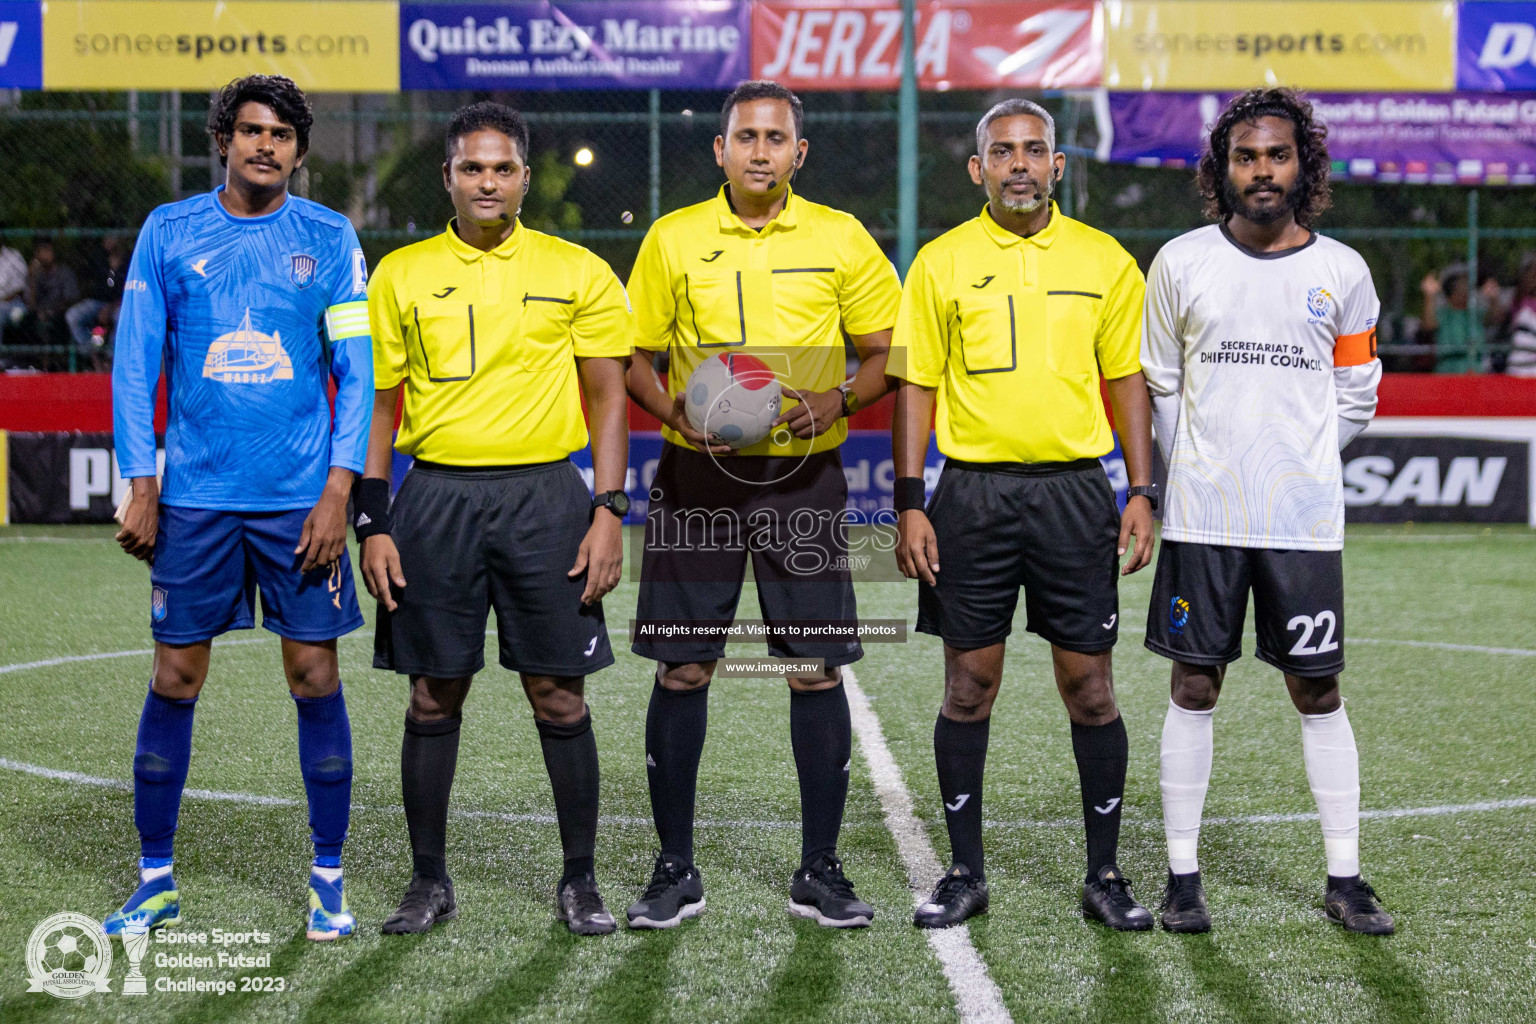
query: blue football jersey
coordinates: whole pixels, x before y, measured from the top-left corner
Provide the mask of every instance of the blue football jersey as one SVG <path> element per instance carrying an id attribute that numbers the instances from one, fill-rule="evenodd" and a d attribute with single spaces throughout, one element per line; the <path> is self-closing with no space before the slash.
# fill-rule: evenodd
<path id="1" fill-rule="evenodd" d="M 321 495 L 330 466 L 362 472 L 373 400 L 372 352 L 366 304 L 366 264 L 356 234 L 346 217 L 305 199 L 290 195 L 276 212 L 257 218 L 234 217 L 223 208 L 216 191 L 155 209 L 141 230 L 128 271 L 116 335 L 113 375 L 115 448 L 123 477 L 155 476 L 154 400 L 163 365 L 167 382 L 168 410 L 162 502 L 173 506 L 241 511 L 278 511 L 312 506 Z M 333 414 L 328 397 L 328 377 L 337 383 Z"/>

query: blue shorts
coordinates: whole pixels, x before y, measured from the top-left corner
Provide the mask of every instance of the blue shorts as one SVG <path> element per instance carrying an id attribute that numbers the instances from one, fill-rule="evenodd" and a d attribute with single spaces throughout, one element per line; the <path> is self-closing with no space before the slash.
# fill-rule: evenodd
<path id="1" fill-rule="evenodd" d="M 295 553 L 309 509 L 250 513 L 161 506 L 152 568 L 151 632 L 156 641 L 182 645 L 207 640 L 227 631 L 253 628 L 256 590 L 260 590 L 263 627 L 288 639 L 313 642 L 335 639 L 363 625 L 347 551 L 335 565 L 301 574 L 302 556 Z"/>

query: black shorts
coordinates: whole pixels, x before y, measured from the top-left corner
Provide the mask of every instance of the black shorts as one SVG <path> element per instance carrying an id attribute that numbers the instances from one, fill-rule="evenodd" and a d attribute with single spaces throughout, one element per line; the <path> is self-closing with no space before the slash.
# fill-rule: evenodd
<path id="1" fill-rule="evenodd" d="M 590 495 L 578 470 L 567 460 L 539 465 L 493 468 L 448 467 L 417 462 L 405 478 L 392 506 L 393 531 L 407 586 L 392 591 L 399 607 L 392 613 L 378 606 L 374 667 L 439 678 L 469 677 L 483 668 L 488 609 L 495 609 L 501 665 L 509 670 L 539 675 L 582 676 L 614 663 L 600 602 L 589 607 L 580 604 L 587 576 L 567 577 L 589 526 Z"/>
<path id="2" fill-rule="evenodd" d="M 1303 677 L 1327 676 L 1342 671 L 1344 629 L 1342 551 L 1275 550 L 1164 541 L 1160 552 L 1151 599 L 1145 644 L 1150 650 L 1182 663 L 1208 666 L 1225 665 L 1242 657 L 1241 642 L 1250 588 L 1255 602 L 1256 657 L 1290 674 Z"/>
<path id="3" fill-rule="evenodd" d="M 1096 653 L 1113 647 L 1118 634 L 1117 549 L 1121 517 L 1103 467 L 1094 458 L 1054 464 L 975 464 L 949 458 L 926 511 L 936 535 L 940 568 L 935 587 L 919 581 L 918 631 L 941 636 L 947 646 L 965 651 L 999 644 L 1010 634 L 1021 585 L 1024 589 L 1028 630 L 1070 652 Z"/>
<path id="4" fill-rule="evenodd" d="M 719 627 L 719 635 L 682 639 L 635 639 L 631 648 L 636 655 L 653 660 L 678 663 L 713 661 L 725 655 L 725 628 L 734 620 L 750 553 L 762 618 L 769 626 L 853 624 L 857 617 L 843 522 L 848 487 L 836 449 L 805 456 L 732 456 L 718 458 L 665 442 L 650 494 L 636 624 L 678 622 Z M 768 652 L 777 658 L 823 658 L 828 668 L 860 660 L 863 646 L 855 640 L 780 637 L 768 639 Z"/>

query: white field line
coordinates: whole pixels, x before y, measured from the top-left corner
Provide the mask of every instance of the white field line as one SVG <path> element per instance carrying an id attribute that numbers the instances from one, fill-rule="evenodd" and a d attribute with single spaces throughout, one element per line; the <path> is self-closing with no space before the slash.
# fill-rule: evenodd
<path id="1" fill-rule="evenodd" d="M 1467 652 L 1506 655 L 1521 657 L 1536 657 L 1536 650 L 1460 644 L 1441 642 L 1368 638 L 1345 638 L 1346 644 L 1363 644 L 1390 645 Z"/>
<path id="2" fill-rule="evenodd" d="M 885 741 L 879 722 L 850 665 L 842 669 L 854 731 L 871 775 L 876 793 L 908 874 L 915 907 L 924 901 L 929 886 L 937 882 L 943 872 L 923 824 L 915 816 L 910 795 Z M 971 941 L 968 928 L 964 925 L 946 929 L 926 929 L 925 935 L 948 980 L 963 1024 L 1013 1024 L 1000 992 Z"/>
<path id="3" fill-rule="evenodd" d="M 57 544 L 78 544 L 111 543 L 115 540 L 110 537 L 90 537 L 20 536 L 0 537 L 0 543 L 11 543 L 26 544 L 30 543 Z"/>
<path id="4" fill-rule="evenodd" d="M 96 661 L 154 654 L 154 648 L 130 650 L 58 657 L 31 662 L 6 665 L 0 665 L 0 674 L 4 674 L 65 664 Z M 218 640 L 214 646 L 220 647 L 261 644 L 270 642 L 274 637 L 263 636 L 242 639 L 226 640 Z"/>
<path id="5" fill-rule="evenodd" d="M 1359 816 L 1363 820 L 1443 816 L 1470 813 L 1498 811 L 1536 806 L 1536 797 L 1519 797 L 1500 800 L 1406 808 L 1362 809 Z M 1253 825 L 1317 821 L 1319 816 L 1315 811 L 1283 814 L 1257 814 L 1253 815 L 1203 818 L 1202 825 Z M 985 827 L 1007 829 L 1082 827 L 1082 818 L 1049 820 L 984 821 Z M 1128 827 L 1161 826 L 1161 820 L 1127 818 L 1122 823 Z"/>
<path id="6" fill-rule="evenodd" d="M 1448 543 L 1482 541 L 1528 541 L 1536 538 L 1536 530 L 1526 532 L 1508 532 L 1481 534 L 1362 535 L 1347 535 L 1347 544 L 1352 545 L 1364 543 Z"/>
<path id="7" fill-rule="evenodd" d="M 1389 819 L 1411 817 L 1428 817 L 1507 810 L 1536 806 L 1536 796 L 1411 808 L 1366 809 L 1361 811 L 1361 819 Z M 0 769 L 80 785 L 124 791 L 132 790 L 132 782 L 34 765 L 0 757 Z M 184 791 L 187 798 L 267 806 L 298 806 L 300 801 L 281 797 L 193 788 Z M 1203 825 L 1249 825 L 1316 821 L 1318 816 L 1314 811 L 1286 814 L 1262 814 L 1243 816 L 1205 818 Z M 785 830 L 801 828 L 798 821 L 735 819 L 699 819 L 698 827 Z M 511 823 L 553 824 L 557 819 L 549 814 L 454 810 L 457 816 L 505 821 Z M 1081 818 L 1048 820 L 985 821 L 986 827 L 1008 829 L 1076 827 L 1081 825 Z M 651 827 L 651 819 L 631 816 L 602 816 L 600 823 L 607 826 L 626 827 Z M 402 807 L 354 805 L 353 810 L 359 812 L 402 812 Z M 1128 818 L 1122 823 L 1128 827 L 1148 827 L 1160 825 L 1160 820 Z M 863 823 L 844 823 L 856 827 Z"/>
<path id="8" fill-rule="evenodd" d="M 120 791 L 131 791 L 134 785 L 128 781 L 100 777 L 78 772 L 54 769 L 0 757 L 0 768 L 51 780 Z M 184 797 L 195 800 L 204 800 L 273 807 L 301 806 L 303 801 L 274 796 L 192 788 L 184 790 Z M 699 819 L 697 826 L 703 828 L 730 828 L 750 830 L 798 830 L 802 825 L 797 821 L 718 819 Z M 522 824 L 557 824 L 554 814 L 459 810 L 453 810 L 452 814 L 459 817 L 494 820 Z M 600 824 L 609 827 L 653 827 L 651 818 L 609 815 L 600 818 Z M 401 805 L 377 806 L 355 805 L 351 809 L 357 813 L 404 813 Z"/>

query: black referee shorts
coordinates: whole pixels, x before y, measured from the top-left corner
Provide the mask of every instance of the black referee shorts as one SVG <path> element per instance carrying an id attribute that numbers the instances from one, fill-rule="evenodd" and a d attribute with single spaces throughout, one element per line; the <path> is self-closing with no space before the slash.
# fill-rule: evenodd
<path id="1" fill-rule="evenodd" d="M 647 659 L 677 663 L 713 661 L 725 655 L 725 628 L 734 621 L 749 553 L 763 619 L 770 625 L 810 628 L 827 623 L 854 624 L 857 614 L 842 522 L 848 489 L 837 449 L 805 456 L 713 456 L 665 442 L 651 490 L 636 624 L 673 622 L 718 626 L 719 635 L 685 639 L 634 639 L 632 652 Z M 768 650 L 773 657 L 823 659 L 828 668 L 856 662 L 863 654 L 859 641 L 786 637 L 769 639 Z"/>
<path id="2" fill-rule="evenodd" d="M 1254 600 L 1257 641 L 1255 657 L 1297 677 L 1325 677 L 1342 671 L 1344 625 L 1342 552 L 1246 548 L 1164 540 L 1161 548 L 1152 591 L 1145 645 L 1154 652 L 1187 665 L 1222 666 L 1241 658 L 1241 643 L 1250 589 Z"/>
<path id="3" fill-rule="evenodd" d="M 940 568 L 935 587 L 920 581 L 917 630 L 942 637 L 946 645 L 964 651 L 1000 643 L 1010 634 L 1021 585 L 1024 590 L 1028 630 L 1070 652 L 1095 653 L 1112 648 L 1118 636 L 1117 548 L 1121 518 L 1107 476 L 1096 458 L 1049 464 L 971 463 L 949 458 L 926 511 L 936 535 Z"/>
<path id="4" fill-rule="evenodd" d="M 393 531 L 407 586 L 393 590 L 398 607 L 392 614 L 379 604 L 376 629 L 374 667 L 407 674 L 459 679 L 483 670 L 488 610 L 495 608 L 501 666 L 512 671 L 540 675 L 583 676 L 614 662 L 600 601 L 589 607 L 580 604 L 587 576 L 567 577 L 589 526 L 590 495 L 578 470 L 568 460 L 517 467 L 450 467 L 417 461 L 401 486 L 392 506 Z"/>

